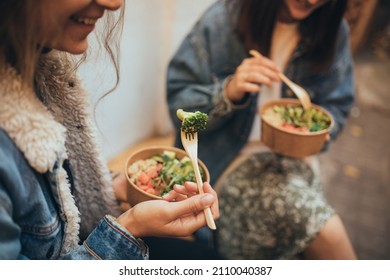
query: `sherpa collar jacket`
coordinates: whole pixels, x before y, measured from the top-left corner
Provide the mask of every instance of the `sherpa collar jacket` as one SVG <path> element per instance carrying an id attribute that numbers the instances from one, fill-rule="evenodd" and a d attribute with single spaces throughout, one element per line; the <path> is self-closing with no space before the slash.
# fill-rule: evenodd
<path id="1" fill-rule="evenodd" d="M 88 97 L 74 73 L 72 64 L 66 58 L 60 58 L 60 52 L 53 51 L 43 55 L 38 65 L 35 88 L 22 88 L 21 78 L 10 65 L 0 67 L 0 259 L 56 259 L 60 258 L 75 259 L 144 259 L 148 256 L 144 244 L 116 223 L 114 217 L 120 213 L 111 185 L 111 177 L 96 143 L 94 127 L 90 119 Z"/>

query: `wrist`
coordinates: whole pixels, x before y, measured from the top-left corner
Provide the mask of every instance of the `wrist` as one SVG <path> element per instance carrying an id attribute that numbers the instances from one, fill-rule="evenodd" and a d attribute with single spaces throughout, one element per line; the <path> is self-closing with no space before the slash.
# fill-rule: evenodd
<path id="1" fill-rule="evenodd" d="M 139 229 L 139 226 L 137 226 L 137 223 L 135 218 L 134 217 L 133 208 L 131 208 L 125 212 L 118 217 L 116 218 L 116 222 L 126 229 L 130 234 L 136 238 L 140 238 L 142 236 L 141 235 L 138 229 Z"/>
<path id="2" fill-rule="evenodd" d="M 226 97 L 232 102 L 237 102 L 243 99 L 244 97 L 244 93 L 241 93 L 237 91 L 233 83 L 232 82 L 235 78 L 233 75 L 226 83 L 226 89 L 225 87 Z"/>

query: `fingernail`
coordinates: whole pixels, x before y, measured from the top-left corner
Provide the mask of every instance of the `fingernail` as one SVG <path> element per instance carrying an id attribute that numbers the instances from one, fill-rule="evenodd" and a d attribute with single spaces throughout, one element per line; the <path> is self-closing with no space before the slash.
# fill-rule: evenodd
<path id="1" fill-rule="evenodd" d="M 212 204 L 214 200 L 214 197 L 212 195 L 208 194 L 204 195 L 201 199 L 202 204 L 208 206 Z"/>

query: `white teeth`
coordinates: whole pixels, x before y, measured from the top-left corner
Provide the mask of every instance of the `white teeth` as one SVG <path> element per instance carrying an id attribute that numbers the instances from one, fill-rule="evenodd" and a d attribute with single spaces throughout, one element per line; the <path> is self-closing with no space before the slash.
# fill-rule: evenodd
<path id="1" fill-rule="evenodd" d="M 88 25 L 92 25 L 96 23 L 97 19 L 90 18 L 78 17 L 73 17 L 73 18 L 76 22 Z"/>

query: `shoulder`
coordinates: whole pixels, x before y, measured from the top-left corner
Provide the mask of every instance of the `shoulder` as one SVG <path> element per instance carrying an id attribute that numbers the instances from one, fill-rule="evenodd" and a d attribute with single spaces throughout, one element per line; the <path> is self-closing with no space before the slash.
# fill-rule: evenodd
<path id="1" fill-rule="evenodd" d="M 337 37 L 337 47 L 340 51 L 340 48 L 344 48 L 349 47 L 350 35 L 350 29 L 348 23 L 345 19 L 343 19 L 340 25 L 340 26 Z"/>
<path id="2" fill-rule="evenodd" d="M 23 157 L 21 153 L 16 146 L 12 140 L 6 133 L 3 129 L 0 128 L 0 189 L 3 191 L 10 192 L 12 193 L 16 188 L 16 187 L 21 180 L 23 172 L 22 169 L 24 165 L 22 162 Z"/>
<path id="3" fill-rule="evenodd" d="M 4 159 L 3 155 L 4 156 L 10 156 L 14 154 L 14 153 L 18 151 L 13 141 L 12 140 L 5 131 L 1 128 L 0 129 L 0 154 L 2 159 Z M 4 160 L 0 161 L 3 162 L 3 161 Z"/>
<path id="4" fill-rule="evenodd" d="M 203 17 L 205 17 L 211 19 L 217 17 L 221 17 L 225 18 L 226 16 L 226 6 L 227 8 L 226 0 L 218 0 L 209 6 L 209 8 L 204 12 Z"/>
<path id="5" fill-rule="evenodd" d="M 23 153 L 17 146 L 8 134 L 0 127 L 0 181 L 4 179 L 4 176 L 8 178 L 8 182 L 15 182 L 19 179 L 25 177 L 31 176 L 34 172 L 25 157 Z"/>
<path id="6" fill-rule="evenodd" d="M 338 32 L 337 39 L 335 47 L 335 51 L 333 67 L 331 68 L 345 69 L 350 67 L 352 63 L 352 56 L 350 42 L 350 31 L 349 26 L 346 20 L 344 19 L 343 19 L 340 25 L 339 31 Z"/>
<path id="7" fill-rule="evenodd" d="M 22 153 L 21 152 L 17 147 L 13 141 L 4 130 L 0 128 L 0 159 L 1 157 L 0 164 L 0 170 L 5 171 L 9 171 L 13 170 L 14 173 L 16 167 L 17 170 L 19 164 L 18 164 L 23 157 Z"/>
<path id="8" fill-rule="evenodd" d="M 219 0 L 214 3 L 202 14 L 198 20 L 195 25 L 195 28 L 206 29 L 212 30 L 217 29 L 221 31 L 221 29 L 228 27 L 230 24 L 230 17 L 227 9 L 227 5 L 225 0 Z"/>
<path id="9" fill-rule="evenodd" d="M 349 36 L 350 30 L 350 28 L 348 22 L 344 19 L 341 21 L 339 34 L 342 36 Z"/>
<path id="10" fill-rule="evenodd" d="M 218 0 L 213 4 L 201 15 L 185 38 L 185 41 L 187 41 L 194 45 L 208 45 L 212 48 L 216 48 L 221 49 L 220 45 L 227 46 L 231 45 L 233 40 L 235 42 L 236 38 L 234 28 L 235 14 L 228 5 L 228 0 Z"/>

